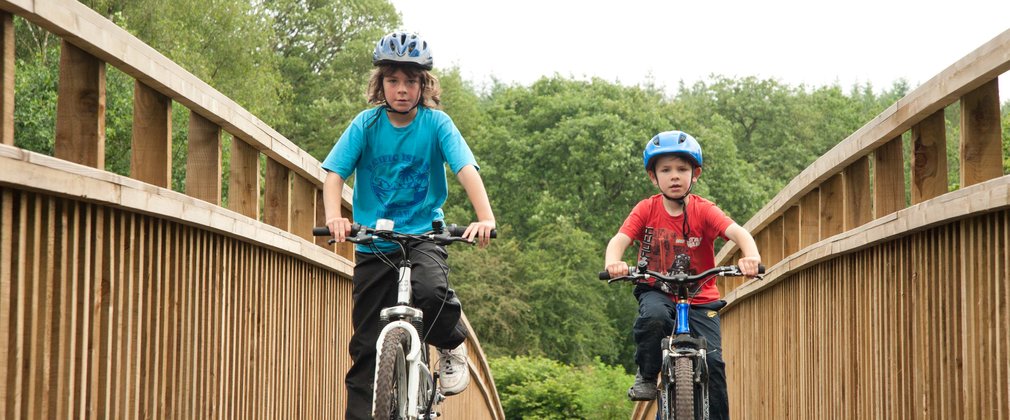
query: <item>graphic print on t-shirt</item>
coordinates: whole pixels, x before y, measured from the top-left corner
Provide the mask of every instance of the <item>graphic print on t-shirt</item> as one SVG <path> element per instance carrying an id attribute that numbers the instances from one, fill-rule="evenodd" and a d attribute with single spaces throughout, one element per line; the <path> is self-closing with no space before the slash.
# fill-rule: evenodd
<path id="1" fill-rule="evenodd" d="M 429 183 L 429 167 L 428 163 L 412 155 L 404 154 L 393 154 L 375 157 L 370 164 L 370 169 L 372 170 L 371 187 L 381 207 L 377 214 L 398 213 L 417 207 L 424 200 L 428 193 Z"/>
<path id="2" fill-rule="evenodd" d="M 646 259 L 649 263 L 649 270 L 665 273 L 670 272 L 672 269 L 677 256 L 683 254 L 690 255 L 688 243 L 676 231 L 660 228 L 646 227 L 641 249 L 640 257 Z M 699 238 L 691 238 L 691 243 L 697 247 L 700 242 Z M 688 269 L 688 274 L 695 274 L 692 270 Z"/>

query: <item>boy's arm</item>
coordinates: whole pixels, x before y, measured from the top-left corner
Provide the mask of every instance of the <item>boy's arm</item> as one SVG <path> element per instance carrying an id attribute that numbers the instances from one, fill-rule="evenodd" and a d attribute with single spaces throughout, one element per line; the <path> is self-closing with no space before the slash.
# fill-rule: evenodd
<path id="1" fill-rule="evenodd" d="M 342 193 L 344 185 L 344 179 L 334 172 L 327 172 L 323 187 L 323 200 L 324 204 L 326 225 L 329 229 L 334 239 L 338 242 L 343 242 L 350 232 L 351 224 L 347 218 L 342 217 Z"/>
<path id="2" fill-rule="evenodd" d="M 746 276 L 751 277 L 756 276 L 761 260 L 756 243 L 752 236 L 747 230 L 735 223 L 734 223 L 726 229 L 725 236 L 738 245 L 743 256 L 737 263 L 741 270 Z"/>
<path id="3" fill-rule="evenodd" d="M 490 234 L 496 227 L 496 223 L 482 179 L 476 169 L 473 165 L 466 165 L 457 173 L 457 177 L 467 194 L 470 201 L 474 208 L 478 221 L 470 224 L 462 236 L 472 241 L 476 238 L 481 246 L 486 246 L 489 242 Z"/>
<path id="4" fill-rule="evenodd" d="M 622 258 L 626 249 L 630 246 L 633 241 L 630 237 L 623 233 L 619 232 L 609 241 L 605 255 L 605 267 L 612 277 L 618 277 L 627 275 L 629 271 L 627 263 Z"/>

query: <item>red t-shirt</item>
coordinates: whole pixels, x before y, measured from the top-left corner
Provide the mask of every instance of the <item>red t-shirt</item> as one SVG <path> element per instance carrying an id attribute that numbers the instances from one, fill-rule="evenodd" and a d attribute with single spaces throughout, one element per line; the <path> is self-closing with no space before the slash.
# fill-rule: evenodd
<path id="1" fill-rule="evenodd" d="M 689 199 L 687 207 L 689 230 L 689 237 L 684 239 L 683 226 L 684 215 L 672 216 L 665 209 L 663 203 L 664 198 L 660 193 L 638 203 L 629 215 L 619 231 L 640 243 L 639 259 L 647 259 L 649 270 L 665 273 L 671 270 L 677 254 L 687 253 L 691 258 L 690 271 L 696 274 L 715 267 L 714 242 L 717 237 L 726 239 L 725 230 L 735 222 L 713 203 L 699 196 L 692 194 Z M 691 302 L 695 304 L 708 303 L 719 299 L 720 295 L 714 279 L 707 282 Z"/>

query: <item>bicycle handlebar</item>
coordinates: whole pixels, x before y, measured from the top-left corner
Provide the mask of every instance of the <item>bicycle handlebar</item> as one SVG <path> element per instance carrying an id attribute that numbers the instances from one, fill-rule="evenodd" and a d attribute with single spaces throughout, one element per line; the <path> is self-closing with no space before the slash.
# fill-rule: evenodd
<path id="1" fill-rule="evenodd" d="M 625 280 L 629 281 L 642 280 L 652 278 L 670 283 L 681 284 L 688 284 L 700 281 L 708 278 L 712 276 L 741 276 L 743 275 L 738 266 L 718 266 L 695 275 L 691 275 L 684 273 L 680 273 L 669 275 L 665 275 L 655 271 L 648 270 L 641 266 L 631 268 L 629 275 L 613 278 L 612 279 L 608 271 L 603 271 L 599 273 L 599 280 L 608 280 L 608 283 Z M 765 273 L 765 266 L 759 263 L 758 272 L 759 275 Z"/>
<path id="2" fill-rule="evenodd" d="M 422 234 L 408 234 L 387 230 L 379 230 L 371 228 L 355 223 L 351 227 L 350 235 L 346 238 L 348 242 L 363 244 L 371 243 L 375 238 L 404 243 L 408 241 L 415 240 L 430 241 L 441 245 L 445 245 L 455 242 L 470 242 L 462 237 L 466 230 L 466 226 L 459 226 L 454 224 L 446 226 L 441 233 L 436 233 L 432 231 Z M 324 226 L 320 227 L 314 227 L 312 231 L 314 236 L 332 236 L 328 227 Z M 490 238 L 497 238 L 497 233 L 494 228 L 490 233 Z"/>

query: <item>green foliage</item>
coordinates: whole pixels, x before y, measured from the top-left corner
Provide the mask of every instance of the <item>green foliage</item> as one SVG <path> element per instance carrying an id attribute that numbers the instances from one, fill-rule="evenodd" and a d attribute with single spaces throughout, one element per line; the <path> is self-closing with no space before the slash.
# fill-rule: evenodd
<path id="1" fill-rule="evenodd" d="M 491 358 L 490 365 L 495 374 L 496 386 L 499 390 L 506 418 L 513 419 L 604 419 L 625 418 L 631 415 L 632 405 L 623 392 L 633 381 L 633 376 L 626 374 L 622 370 L 607 366 L 598 361 L 579 367 L 564 364 L 546 358 L 518 356 L 520 357 Z"/>

